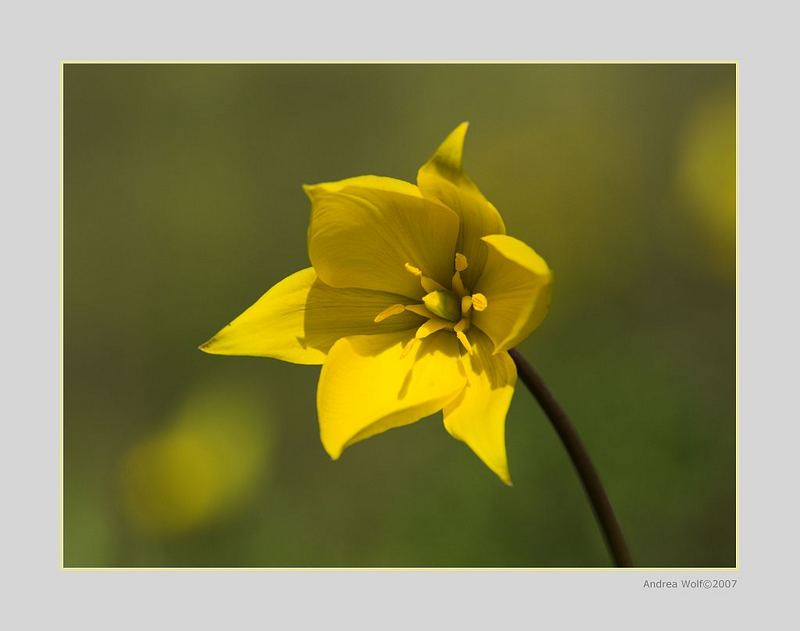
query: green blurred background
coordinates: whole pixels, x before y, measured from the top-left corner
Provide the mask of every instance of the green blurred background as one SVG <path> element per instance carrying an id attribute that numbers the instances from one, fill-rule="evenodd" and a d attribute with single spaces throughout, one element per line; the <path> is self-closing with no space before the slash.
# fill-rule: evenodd
<path id="1" fill-rule="evenodd" d="M 736 330 L 735 233 L 736 70 L 730 65 L 64 65 L 64 282 L 63 545 L 65 566 L 604 566 L 610 561 L 573 467 L 549 424 L 520 383 L 508 415 L 507 442 L 514 488 L 505 488 L 467 448 L 447 435 L 438 416 L 357 444 L 333 463 L 320 446 L 314 395 L 319 369 L 266 359 L 214 357 L 196 348 L 281 278 L 308 265 L 305 240 L 309 207 L 300 185 L 370 173 L 410 180 L 448 132 L 462 120 L 472 121 L 465 152 L 465 168 L 503 214 L 509 233 L 531 244 L 548 262 L 557 276 L 549 318 L 522 346 L 573 418 L 595 459 L 639 566 L 734 566 L 736 559 Z"/>

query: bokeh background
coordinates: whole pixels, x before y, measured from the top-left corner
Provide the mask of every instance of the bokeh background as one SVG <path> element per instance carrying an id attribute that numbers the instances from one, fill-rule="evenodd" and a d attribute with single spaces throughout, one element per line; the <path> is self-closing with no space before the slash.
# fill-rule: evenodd
<path id="1" fill-rule="evenodd" d="M 558 438 L 523 386 L 517 388 L 508 418 L 507 443 L 514 488 L 505 488 L 465 446 L 446 435 L 439 415 L 352 446 L 337 463 L 328 459 L 319 442 L 315 405 L 318 369 L 266 359 L 215 357 L 196 348 L 284 276 L 308 265 L 305 240 L 309 208 L 300 184 L 371 173 L 413 180 L 417 170 L 456 123 L 470 120 L 464 166 L 504 216 L 510 233 L 530 244 L 549 262 L 557 279 L 548 320 L 521 346 L 572 416 L 601 473 L 639 566 L 734 566 L 736 559 L 736 310 L 735 249 L 736 70 L 734 65 L 130 65 L 66 64 L 63 69 L 64 267 L 63 549 L 65 566 L 604 566 L 610 562 L 586 498 Z"/>

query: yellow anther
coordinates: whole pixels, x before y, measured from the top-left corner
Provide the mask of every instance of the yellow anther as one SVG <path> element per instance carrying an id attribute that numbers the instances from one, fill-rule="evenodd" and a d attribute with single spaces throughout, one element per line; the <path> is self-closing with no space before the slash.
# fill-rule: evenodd
<path id="1" fill-rule="evenodd" d="M 453 326 L 453 322 L 438 318 L 431 318 L 417 329 L 415 336 L 418 339 L 422 339 L 427 337 L 433 333 L 443 329 L 450 328 Z"/>
<path id="2" fill-rule="evenodd" d="M 401 304 L 395 304 L 385 309 L 376 316 L 375 315 L 374 322 L 379 323 L 388 318 L 395 315 L 399 315 L 405 311 L 405 306 Z"/>
<path id="3" fill-rule="evenodd" d="M 421 285 L 426 292 L 429 292 L 446 289 L 444 287 L 434 280 L 426 276 L 424 276 L 421 269 L 409 263 L 405 263 L 404 266 L 407 271 L 420 279 Z"/>
<path id="4" fill-rule="evenodd" d="M 424 304 L 418 304 L 414 305 L 406 305 L 404 310 L 414 313 L 427 319 L 428 318 L 434 317 L 433 314 L 428 311 Z"/>
<path id="5" fill-rule="evenodd" d="M 407 356 L 419 343 L 423 339 L 438 331 L 445 330 L 453 331 L 467 353 L 472 354 L 473 348 L 466 334 L 470 327 L 471 322 L 467 314 L 473 308 L 477 311 L 482 311 L 489 305 L 485 295 L 478 293 L 468 296 L 460 273 L 468 268 L 468 261 L 462 253 L 456 253 L 454 262 L 455 272 L 452 278 L 452 292 L 446 289 L 436 281 L 424 275 L 421 269 L 409 263 L 404 264 L 405 270 L 420 279 L 421 286 L 427 292 L 423 299 L 423 304 L 401 305 L 392 305 L 377 315 L 374 322 L 379 322 L 391 316 L 407 311 L 428 319 L 415 331 L 415 337 L 404 346 L 401 352 L 401 358 Z"/>
<path id="6" fill-rule="evenodd" d="M 471 295 L 472 301 L 472 305 L 476 311 L 482 311 L 486 309 L 488 305 L 488 301 L 484 295 L 480 293 L 476 293 Z"/>
<path id="7" fill-rule="evenodd" d="M 472 347 L 465 333 L 461 331 L 456 331 L 456 335 L 459 341 L 465 349 L 467 353 L 472 354 Z"/>

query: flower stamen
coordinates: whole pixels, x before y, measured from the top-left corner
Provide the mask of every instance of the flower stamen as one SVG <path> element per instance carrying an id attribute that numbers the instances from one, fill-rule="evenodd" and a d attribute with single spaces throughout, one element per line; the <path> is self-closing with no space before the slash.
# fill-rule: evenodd
<path id="1" fill-rule="evenodd" d="M 460 272 L 464 271 L 469 266 L 466 257 L 460 253 L 456 253 L 454 262 L 455 270 L 451 283 L 453 291 L 456 292 L 459 297 L 464 297 L 467 293 L 466 289 L 463 283 Z"/>
<path id="2" fill-rule="evenodd" d="M 453 322 L 439 318 L 431 318 L 420 326 L 416 331 L 415 338 L 419 339 L 423 339 L 436 332 L 443 329 L 448 329 L 453 327 Z"/>
<path id="3" fill-rule="evenodd" d="M 435 316 L 426 308 L 424 304 L 415 304 L 413 305 L 406 305 L 405 310 L 425 318 L 431 318 Z"/>
<path id="4" fill-rule="evenodd" d="M 446 289 L 440 284 L 431 278 L 424 275 L 423 274 L 421 269 L 409 263 L 405 263 L 404 266 L 408 272 L 420 279 L 421 285 L 426 292 L 440 291 Z"/>
<path id="5" fill-rule="evenodd" d="M 405 306 L 401 304 L 394 304 L 380 312 L 374 319 L 374 323 L 379 323 L 388 318 L 395 315 L 398 315 L 406 310 Z"/>
<path id="6" fill-rule="evenodd" d="M 459 341 L 468 353 L 472 355 L 472 347 L 465 333 L 470 327 L 470 320 L 466 318 L 462 318 L 454 327 L 454 331 Z"/>
<path id="7" fill-rule="evenodd" d="M 488 306 L 488 301 L 484 295 L 480 293 L 475 293 L 471 295 L 472 301 L 472 305 L 476 311 L 481 311 L 485 310 Z"/>
<path id="8" fill-rule="evenodd" d="M 452 280 L 452 289 L 448 290 L 434 280 L 424 275 L 421 269 L 409 263 L 405 263 L 404 268 L 411 274 L 420 279 L 421 286 L 427 292 L 420 303 L 407 305 L 395 304 L 388 307 L 375 316 L 374 321 L 379 323 L 388 318 L 406 312 L 413 313 L 427 320 L 417 328 L 414 337 L 404 346 L 400 357 L 405 357 L 422 340 L 436 332 L 443 330 L 453 331 L 460 343 L 467 353 L 472 354 L 473 348 L 466 333 L 471 327 L 471 310 L 482 311 L 488 307 L 488 299 L 481 293 L 469 294 L 460 275 L 468 266 L 467 258 L 462 253 L 456 253 L 454 260 L 455 271 Z"/>

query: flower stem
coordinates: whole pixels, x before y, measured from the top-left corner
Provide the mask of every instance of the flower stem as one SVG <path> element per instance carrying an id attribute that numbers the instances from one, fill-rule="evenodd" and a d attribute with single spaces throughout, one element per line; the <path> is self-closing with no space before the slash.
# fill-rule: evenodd
<path id="1" fill-rule="evenodd" d="M 509 352 L 517 368 L 518 374 L 538 402 L 561 439 L 572 461 L 584 487 L 604 536 L 615 565 L 619 567 L 633 567 L 632 559 L 621 529 L 598 474 L 580 437 L 568 417 L 535 369 L 515 348 Z"/>

